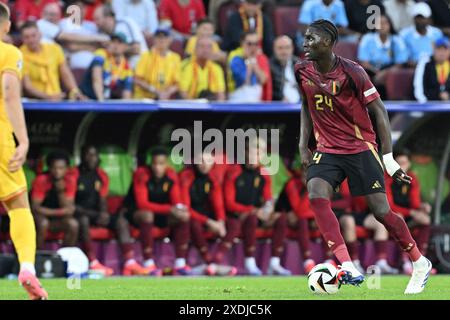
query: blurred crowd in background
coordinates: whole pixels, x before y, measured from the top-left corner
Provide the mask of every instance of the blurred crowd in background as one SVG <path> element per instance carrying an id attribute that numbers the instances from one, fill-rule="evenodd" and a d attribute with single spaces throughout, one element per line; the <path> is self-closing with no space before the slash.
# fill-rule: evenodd
<path id="1" fill-rule="evenodd" d="M 421 2 L 410 0 L 231 0 L 158 0 L 94 0 L 72 1 L 42 0 L 1 0 L 10 6 L 13 19 L 13 30 L 10 39 L 3 39 L 19 46 L 24 56 L 24 73 L 23 84 L 25 97 L 52 101 L 93 99 L 100 101 L 108 99 L 206 99 L 212 101 L 228 100 L 241 102 L 282 101 L 297 103 L 300 99 L 295 79 L 293 66 L 302 53 L 303 35 L 309 23 L 322 18 L 330 20 L 338 26 L 340 34 L 335 53 L 359 62 L 367 71 L 385 100 L 449 100 L 450 84 L 450 50 L 448 37 L 450 33 L 450 8 L 448 0 L 432 0 Z M 380 19 L 372 18 L 375 12 Z"/>

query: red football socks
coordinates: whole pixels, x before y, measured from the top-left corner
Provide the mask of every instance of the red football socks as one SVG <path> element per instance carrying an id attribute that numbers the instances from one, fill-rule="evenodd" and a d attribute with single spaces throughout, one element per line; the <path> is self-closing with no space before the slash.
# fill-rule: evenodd
<path id="1" fill-rule="evenodd" d="M 391 235 L 401 248 L 401 249 L 407 253 L 413 262 L 418 260 L 422 255 L 417 247 L 416 243 L 412 237 L 410 232 L 403 218 L 398 214 L 391 210 L 381 218 L 376 219 L 383 224 Z"/>
<path id="2" fill-rule="evenodd" d="M 283 251 L 284 247 L 284 241 L 286 236 L 287 226 L 287 218 L 286 214 L 281 214 L 275 223 L 273 228 L 272 243 L 272 257 L 280 257 Z"/>
<path id="3" fill-rule="evenodd" d="M 321 233 L 325 241 L 328 246 L 333 252 L 336 257 L 341 263 L 351 261 L 350 257 L 343 238 L 340 232 L 340 228 L 339 223 L 334 213 L 331 208 L 331 203 L 329 199 L 321 198 L 315 198 L 310 200 L 311 207 L 315 214 L 315 219 Z"/>

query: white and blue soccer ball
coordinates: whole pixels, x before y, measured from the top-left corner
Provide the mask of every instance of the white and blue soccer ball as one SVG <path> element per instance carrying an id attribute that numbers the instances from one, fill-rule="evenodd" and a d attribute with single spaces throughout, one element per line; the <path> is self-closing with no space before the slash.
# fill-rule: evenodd
<path id="1" fill-rule="evenodd" d="M 308 286 L 311 291 L 316 294 L 335 294 L 339 291 L 338 272 L 336 267 L 329 263 L 323 263 L 317 265 L 309 272 L 308 277 Z"/>

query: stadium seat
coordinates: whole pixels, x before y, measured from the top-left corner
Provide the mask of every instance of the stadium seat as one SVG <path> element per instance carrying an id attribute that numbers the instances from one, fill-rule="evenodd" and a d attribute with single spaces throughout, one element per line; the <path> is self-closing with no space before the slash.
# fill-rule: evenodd
<path id="1" fill-rule="evenodd" d="M 76 81 L 79 87 L 80 85 L 81 87 L 82 82 L 84 78 L 85 72 L 86 74 L 86 69 L 82 68 L 75 68 L 71 69 Z"/>
<path id="2" fill-rule="evenodd" d="M 233 12 L 237 11 L 239 6 L 237 2 L 235 1 L 227 1 L 221 5 L 218 11 L 218 15 L 217 19 L 218 23 L 217 33 L 222 36 L 224 35 L 227 25 L 228 19 Z"/>
<path id="3" fill-rule="evenodd" d="M 271 175 L 272 183 L 272 193 L 274 198 L 278 198 L 278 196 L 281 192 L 285 184 L 290 178 L 290 174 L 285 165 L 282 158 L 277 154 L 269 154 L 268 157 L 269 161 L 269 165 L 266 166 L 268 170 Z"/>
<path id="4" fill-rule="evenodd" d="M 338 41 L 335 46 L 334 51 L 336 54 L 345 58 L 352 60 L 357 60 L 357 55 L 358 45 L 359 44 L 342 41 Z"/>
<path id="5" fill-rule="evenodd" d="M 290 37 L 295 37 L 296 32 L 298 27 L 298 23 L 297 21 L 300 9 L 300 7 L 284 6 L 275 7 L 273 14 L 274 31 L 276 35 L 287 35 Z"/>
<path id="6" fill-rule="evenodd" d="M 420 184 L 421 193 L 422 201 L 428 202 L 433 204 L 436 196 L 436 188 L 438 180 L 439 174 L 439 168 L 435 161 L 430 157 L 425 157 L 430 159 L 428 161 L 424 161 L 418 156 L 413 155 L 411 163 L 411 170 L 415 173 Z M 445 179 L 444 183 L 442 195 L 443 201 L 449 193 L 449 181 Z"/>
<path id="7" fill-rule="evenodd" d="M 133 170 L 133 161 L 130 155 L 127 154 L 124 150 L 116 146 L 110 145 L 99 148 L 100 165 L 108 175 L 110 182 L 110 187 L 109 194 L 114 195 L 125 196 L 127 193 L 132 180 Z"/>
<path id="8" fill-rule="evenodd" d="M 111 214 L 115 214 L 119 209 L 123 202 L 124 198 L 123 196 L 108 196 L 107 200 L 107 204 L 108 212 Z"/>
<path id="9" fill-rule="evenodd" d="M 411 100 L 413 97 L 413 85 L 414 69 L 403 69 L 392 70 L 388 71 L 386 75 L 386 92 L 388 100 Z"/>
<path id="10" fill-rule="evenodd" d="M 34 180 L 36 176 L 36 173 L 31 169 L 27 163 L 25 163 L 23 167 L 24 172 L 26 179 L 28 188 L 30 189 Z"/>

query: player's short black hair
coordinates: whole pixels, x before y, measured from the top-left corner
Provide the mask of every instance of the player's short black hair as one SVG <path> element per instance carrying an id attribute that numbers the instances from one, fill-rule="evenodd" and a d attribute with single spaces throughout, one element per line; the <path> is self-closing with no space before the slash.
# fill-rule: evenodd
<path id="1" fill-rule="evenodd" d="M 35 28 L 39 30 L 37 23 L 34 21 L 27 21 L 20 27 L 20 31 L 21 33 L 25 30 L 31 28 Z"/>
<path id="2" fill-rule="evenodd" d="M 320 19 L 313 22 L 308 26 L 322 31 L 329 35 L 331 40 L 333 44 L 337 42 L 338 38 L 338 30 L 335 24 L 332 22 L 328 20 L 324 19 Z"/>
<path id="3" fill-rule="evenodd" d="M 168 157 L 169 154 L 167 149 L 165 147 L 161 146 L 155 146 L 151 151 L 151 153 L 152 159 L 157 156 L 163 155 L 164 156 Z"/>
<path id="4" fill-rule="evenodd" d="M 61 160 L 65 161 L 66 165 L 69 165 L 70 163 L 69 155 L 65 151 L 61 150 L 54 150 L 47 155 L 46 160 L 47 167 L 51 167 L 55 161 Z"/>
<path id="5" fill-rule="evenodd" d="M 411 154 L 411 153 L 408 149 L 404 148 L 398 148 L 400 149 L 395 149 L 393 152 L 393 157 L 395 158 L 401 156 L 405 156 L 409 158 L 410 158 Z"/>
<path id="6" fill-rule="evenodd" d="M 6 4 L 0 2 L 0 22 L 11 19 L 10 18 L 10 11 Z"/>

